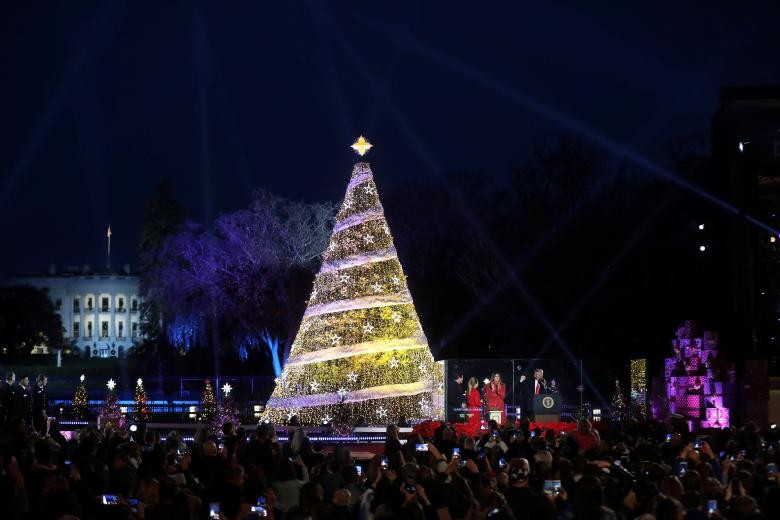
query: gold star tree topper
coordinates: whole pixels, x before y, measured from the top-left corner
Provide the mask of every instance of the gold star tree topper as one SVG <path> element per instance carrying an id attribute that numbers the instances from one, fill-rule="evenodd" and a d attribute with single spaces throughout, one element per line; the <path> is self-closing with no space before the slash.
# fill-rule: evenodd
<path id="1" fill-rule="evenodd" d="M 361 134 L 358 139 L 351 145 L 351 148 L 362 157 L 364 156 L 373 145 L 366 140 Z"/>

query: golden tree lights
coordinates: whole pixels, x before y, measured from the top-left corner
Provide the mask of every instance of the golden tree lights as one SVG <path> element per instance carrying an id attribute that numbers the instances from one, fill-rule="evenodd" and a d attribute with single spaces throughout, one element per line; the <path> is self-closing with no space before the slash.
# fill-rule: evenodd
<path id="1" fill-rule="evenodd" d="M 442 417 L 443 410 L 443 365 L 434 361 L 418 318 L 368 164 L 360 162 L 355 165 L 327 250 L 323 254 L 323 264 L 315 279 L 308 305 L 287 362 L 261 419 L 282 423 L 297 414 L 302 424 L 318 424 L 333 417 L 354 422 L 359 417 L 370 423 L 382 423 L 402 417 L 413 420 Z M 355 144 L 357 153 L 368 149 L 360 139 Z"/>

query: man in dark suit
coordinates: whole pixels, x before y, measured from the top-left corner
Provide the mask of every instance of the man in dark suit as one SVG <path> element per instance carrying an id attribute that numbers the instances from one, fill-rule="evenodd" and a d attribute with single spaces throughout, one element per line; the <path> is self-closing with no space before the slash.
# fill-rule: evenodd
<path id="1" fill-rule="evenodd" d="M 0 385 L 0 422 L 5 424 L 13 417 L 15 406 L 15 372 L 8 372 L 5 379 Z"/>
<path id="2" fill-rule="evenodd" d="M 43 435 L 47 433 L 48 412 L 49 402 L 47 392 L 47 377 L 44 373 L 37 376 L 37 383 L 33 391 L 33 425 L 36 431 Z"/>
<path id="3" fill-rule="evenodd" d="M 20 378 L 18 383 L 15 388 L 15 415 L 25 419 L 26 426 L 28 429 L 32 427 L 32 398 L 29 387 L 29 377 L 24 376 Z"/>
<path id="4" fill-rule="evenodd" d="M 544 371 L 540 368 L 536 368 L 533 374 L 533 378 L 529 378 L 523 375 L 519 378 L 523 389 L 523 416 L 528 418 L 531 422 L 535 420 L 535 415 L 533 407 L 534 396 L 548 393 L 547 383 L 544 377 Z"/>

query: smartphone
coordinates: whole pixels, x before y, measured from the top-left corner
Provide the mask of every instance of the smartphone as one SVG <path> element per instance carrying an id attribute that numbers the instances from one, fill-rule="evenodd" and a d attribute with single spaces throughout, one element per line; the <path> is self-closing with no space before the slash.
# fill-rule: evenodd
<path id="1" fill-rule="evenodd" d="M 257 505 L 260 506 L 265 506 L 267 503 L 267 498 L 264 496 L 259 496 L 257 501 Z"/>
<path id="2" fill-rule="evenodd" d="M 268 512 L 266 507 L 261 505 L 254 505 L 250 507 L 250 516 L 257 518 L 263 518 L 268 516 Z"/>
<path id="3" fill-rule="evenodd" d="M 218 448 L 221 451 L 225 449 L 225 444 L 223 443 L 219 443 Z"/>
<path id="4" fill-rule="evenodd" d="M 421 452 L 427 452 L 428 450 L 428 445 L 424 443 L 420 443 L 416 444 L 416 451 Z"/>
<path id="5" fill-rule="evenodd" d="M 138 498 L 128 498 L 128 505 L 130 505 L 132 507 L 137 507 L 139 500 Z"/>
<path id="6" fill-rule="evenodd" d="M 544 485 L 544 493 L 549 496 L 555 496 L 560 494 L 561 488 L 561 484 L 560 480 L 545 480 Z"/>
<path id="7" fill-rule="evenodd" d="M 460 447 L 454 447 L 452 451 L 452 458 L 455 459 L 459 459 L 460 457 Z"/>
<path id="8" fill-rule="evenodd" d="M 613 462 L 614 465 L 620 467 L 622 467 L 622 461 L 619 459 L 615 459 Z"/>
<path id="9" fill-rule="evenodd" d="M 693 444 L 694 449 L 700 450 L 703 446 L 703 444 L 702 440 L 698 439 L 696 439 Z"/>
<path id="10" fill-rule="evenodd" d="M 536 432 L 535 430 L 531 430 L 530 433 L 530 437 L 532 438 L 536 436 Z"/>
<path id="11" fill-rule="evenodd" d="M 486 452 L 485 450 L 481 450 L 478 452 L 478 456 L 480 459 L 484 459 L 485 458 L 487 453 Z"/>
<path id="12" fill-rule="evenodd" d="M 673 435 L 671 434 L 666 434 L 665 438 L 665 442 L 671 442 Z"/>
<path id="13" fill-rule="evenodd" d="M 102 495 L 101 500 L 102 504 L 107 505 L 114 505 L 118 504 L 118 499 L 116 495 Z"/>
<path id="14" fill-rule="evenodd" d="M 717 511 L 718 507 L 717 508 L 718 505 L 717 500 L 708 500 L 707 507 L 707 511 L 708 515 L 712 515 Z"/>
<path id="15" fill-rule="evenodd" d="M 363 469 L 361 465 L 357 465 L 355 466 L 358 476 L 363 476 Z"/>
<path id="16" fill-rule="evenodd" d="M 71 465 L 71 461 L 69 460 L 64 460 L 63 463 L 64 466 L 69 466 Z"/>
<path id="17" fill-rule="evenodd" d="M 186 455 L 188 453 L 187 449 L 182 448 L 178 448 L 177 451 L 177 455 L 180 456 Z"/>
<path id="18" fill-rule="evenodd" d="M 381 470 L 385 471 L 389 469 L 389 464 L 388 457 L 384 456 L 383 455 L 380 459 L 380 466 Z"/>
<path id="19" fill-rule="evenodd" d="M 218 520 L 220 515 L 220 504 L 215 502 L 209 504 L 209 519 L 216 519 Z"/>
<path id="20" fill-rule="evenodd" d="M 507 463 L 505 458 L 501 457 L 498 461 L 498 465 L 500 469 L 506 467 Z"/>
<path id="21" fill-rule="evenodd" d="M 679 476 L 684 476 L 687 471 L 688 466 L 688 462 L 686 461 L 681 461 L 678 466 L 678 472 Z"/>
<path id="22" fill-rule="evenodd" d="M 777 467 L 776 463 L 772 462 L 773 463 L 767 463 L 766 467 L 766 471 L 768 475 L 776 475 L 777 473 Z"/>
<path id="23" fill-rule="evenodd" d="M 458 462 L 458 467 L 461 468 L 466 466 L 467 462 L 466 460 L 460 459 Z"/>
<path id="24" fill-rule="evenodd" d="M 493 439 L 497 439 L 499 437 L 499 433 L 498 430 L 493 430 L 491 433 L 491 437 L 492 435 Z"/>
<path id="25" fill-rule="evenodd" d="M 410 493 L 416 493 L 416 485 L 407 483 L 405 486 L 406 491 Z"/>
<path id="26" fill-rule="evenodd" d="M 560 437 L 564 437 L 567 436 L 567 431 L 563 430 L 562 430 L 559 435 Z"/>

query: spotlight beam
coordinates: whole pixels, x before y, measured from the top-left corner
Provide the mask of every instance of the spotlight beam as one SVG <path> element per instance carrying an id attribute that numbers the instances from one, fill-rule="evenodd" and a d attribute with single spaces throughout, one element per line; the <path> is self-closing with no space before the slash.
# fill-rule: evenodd
<path id="1" fill-rule="evenodd" d="M 339 38 L 349 57 L 360 71 L 392 117 L 395 124 L 402 130 L 430 171 L 441 178 L 442 174 L 435 159 L 427 150 L 414 130 L 396 107 L 385 90 L 376 82 L 364 63 L 351 46 L 340 36 Z M 579 366 L 579 360 L 572 354 L 571 350 L 547 317 L 543 310 L 516 274 L 492 240 L 486 239 L 485 243 L 498 261 L 510 280 L 530 306 L 537 318 L 567 356 L 574 366 Z M 443 182 L 444 187 L 448 190 L 458 204 L 469 225 L 484 236 L 488 236 L 475 216 L 465 203 L 462 196 L 450 187 L 447 183 Z M 598 400 L 606 402 L 601 394 L 586 373 L 585 378 Z M 335 32 L 340 35 L 339 31 Z"/>
<path id="2" fill-rule="evenodd" d="M 709 202 L 727 212 L 742 218 L 763 230 L 777 236 L 778 231 L 760 220 L 691 182 L 658 165 L 652 161 L 631 150 L 626 146 L 599 132 L 584 123 L 566 116 L 501 80 L 460 61 L 439 50 L 428 45 L 415 38 L 406 31 L 391 32 L 385 25 L 376 23 L 361 15 L 354 15 L 357 20 L 374 28 L 392 38 L 409 50 L 467 78 L 487 89 L 499 94 L 525 109 L 536 113 L 554 122 L 563 128 L 582 135 L 614 155 L 628 160 L 643 170 L 669 182 Z"/>

